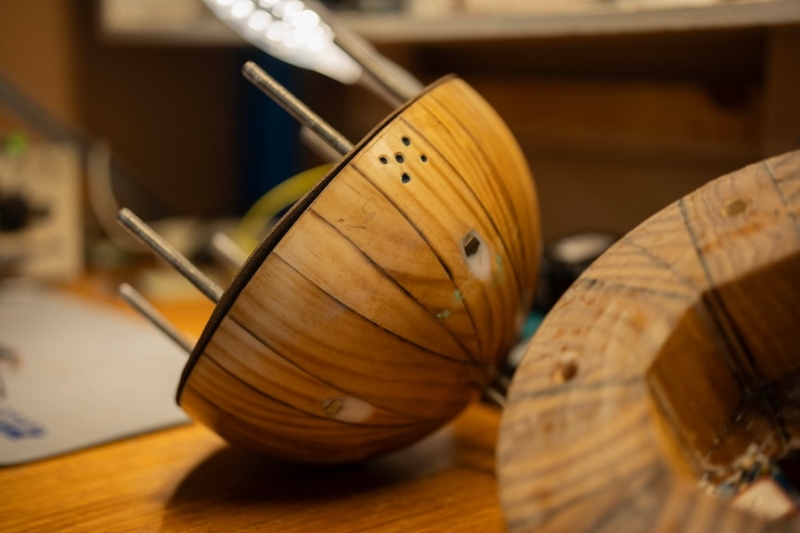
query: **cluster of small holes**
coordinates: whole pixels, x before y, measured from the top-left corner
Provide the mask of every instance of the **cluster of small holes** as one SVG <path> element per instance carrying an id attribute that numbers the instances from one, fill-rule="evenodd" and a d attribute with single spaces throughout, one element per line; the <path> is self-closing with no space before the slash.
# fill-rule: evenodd
<path id="1" fill-rule="evenodd" d="M 399 164 L 403 164 L 405 161 L 404 153 L 398 152 L 394 154 L 395 161 Z M 401 182 L 405 184 L 410 183 L 411 179 L 409 174 L 404 171 L 401 175 Z M 385 155 L 381 155 L 378 159 L 382 165 L 387 165 L 389 162 L 389 158 Z M 402 144 L 407 147 L 411 145 L 411 138 L 403 136 L 401 139 Z M 427 163 L 429 158 L 423 153 L 419 158 L 420 162 Z"/>

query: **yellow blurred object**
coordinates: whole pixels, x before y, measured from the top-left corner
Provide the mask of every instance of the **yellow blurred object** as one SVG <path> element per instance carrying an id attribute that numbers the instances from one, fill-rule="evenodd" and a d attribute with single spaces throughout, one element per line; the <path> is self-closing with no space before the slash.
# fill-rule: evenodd
<path id="1" fill-rule="evenodd" d="M 267 230 L 282 211 L 293 204 L 326 175 L 333 165 L 329 164 L 324 164 L 299 173 L 274 187 L 261 197 L 246 213 L 236 229 L 235 236 L 236 243 L 248 254 L 254 250 Z"/>

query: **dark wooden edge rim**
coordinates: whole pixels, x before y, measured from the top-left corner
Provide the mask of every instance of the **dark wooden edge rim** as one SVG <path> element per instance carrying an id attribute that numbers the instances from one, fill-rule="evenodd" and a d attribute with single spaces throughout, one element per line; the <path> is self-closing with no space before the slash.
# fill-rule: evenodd
<path id="1" fill-rule="evenodd" d="M 287 211 L 267 236 L 249 257 L 231 284 L 225 291 L 207 323 L 183 370 L 176 394 L 176 400 L 179 405 L 183 390 L 194 367 L 222 321 L 243 289 L 263 262 L 292 226 L 308 208 L 322 191 L 355 156 L 369 142 L 373 139 L 406 109 L 437 87 L 457 78 L 455 75 L 448 75 L 431 84 L 416 96 L 394 110 L 369 133 L 311 189 Z"/>

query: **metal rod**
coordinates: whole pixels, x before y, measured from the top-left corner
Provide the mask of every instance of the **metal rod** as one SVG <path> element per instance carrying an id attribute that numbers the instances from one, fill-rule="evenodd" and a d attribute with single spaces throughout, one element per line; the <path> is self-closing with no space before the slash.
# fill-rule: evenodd
<path id="1" fill-rule="evenodd" d="M 193 351 L 193 347 L 189 341 L 149 302 L 137 291 L 133 287 L 126 283 L 122 283 L 118 289 L 119 294 L 125 301 L 145 318 L 164 333 L 188 354 Z"/>
<path id="2" fill-rule="evenodd" d="M 401 103 L 413 98 L 419 91 L 408 88 L 394 72 L 387 65 L 388 60 L 363 46 L 347 32 L 335 31 L 334 43 L 338 46 L 362 67 L 362 68 L 378 85 Z M 398 70 L 400 67 L 395 66 Z"/>
<path id="3" fill-rule="evenodd" d="M 322 161 L 332 163 L 338 161 L 340 158 L 340 154 L 323 140 L 315 133 L 307 127 L 302 127 L 299 136 L 304 145 L 317 155 Z"/>
<path id="4" fill-rule="evenodd" d="M 237 243 L 226 234 L 222 232 L 216 232 L 212 237 L 210 244 L 210 248 L 213 255 L 221 262 L 233 270 L 238 270 L 246 262 L 247 255 Z"/>
<path id="5" fill-rule="evenodd" d="M 269 96 L 278 104 L 298 120 L 302 125 L 307 127 L 311 130 L 336 151 L 339 155 L 345 155 L 353 148 L 353 144 L 328 124 L 303 103 L 252 61 L 247 61 L 242 70 L 245 77 L 263 92 Z"/>
<path id="6" fill-rule="evenodd" d="M 223 290 L 206 276 L 185 257 L 127 208 L 123 208 L 117 215 L 118 221 L 130 232 L 148 246 L 157 254 L 173 266 L 180 273 L 215 304 L 222 298 Z"/>
<path id="7" fill-rule="evenodd" d="M 326 6 L 317 0 L 304 0 L 306 6 L 317 13 L 320 17 L 334 32 L 334 43 L 338 46 L 363 68 L 361 69 L 384 90 L 401 103 L 416 96 L 423 89 L 423 85 L 411 74 L 376 51 L 367 41 L 341 24 Z"/>
<path id="8" fill-rule="evenodd" d="M 492 401 L 496 405 L 501 408 L 505 408 L 505 396 L 499 391 L 491 386 L 484 390 L 484 393 L 488 399 Z"/>

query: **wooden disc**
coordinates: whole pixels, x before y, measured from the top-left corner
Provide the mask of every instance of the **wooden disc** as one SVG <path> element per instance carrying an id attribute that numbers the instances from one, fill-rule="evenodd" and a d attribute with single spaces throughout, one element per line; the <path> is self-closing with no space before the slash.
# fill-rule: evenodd
<path id="1" fill-rule="evenodd" d="M 800 435 L 800 151 L 796 151 L 756 164 L 718 179 L 660 211 L 623 238 L 587 270 L 549 314 L 529 346 L 511 387 L 499 434 L 498 467 L 501 500 L 509 531 L 800 531 L 798 521 L 768 522 L 732 507 L 728 501 L 707 495 L 733 476 L 748 455 L 757 452 L 775 460 L 790 451 Z"/>

